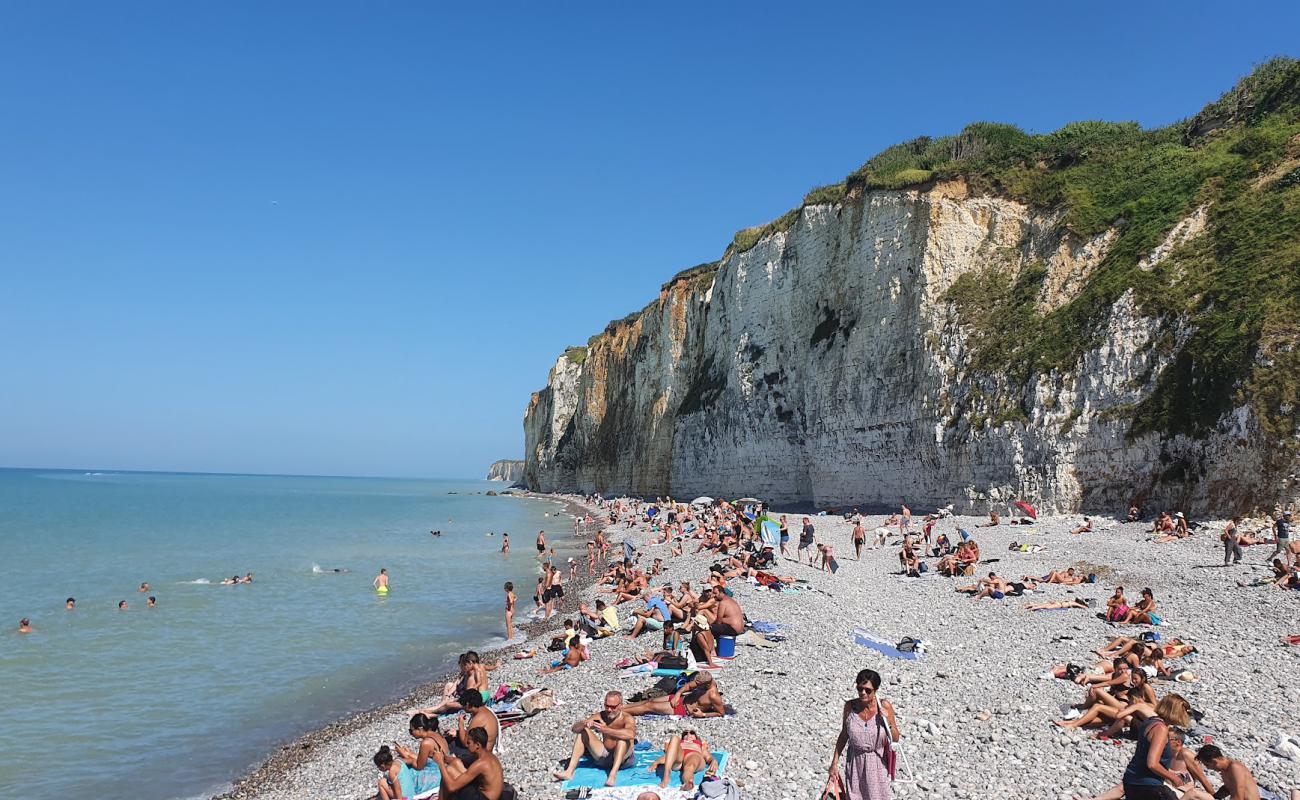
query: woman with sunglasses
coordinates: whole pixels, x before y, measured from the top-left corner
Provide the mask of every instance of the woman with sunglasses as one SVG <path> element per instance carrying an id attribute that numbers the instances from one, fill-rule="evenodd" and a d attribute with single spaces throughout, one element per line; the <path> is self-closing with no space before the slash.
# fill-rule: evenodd
<path id="1" fill-rule="evenodd" d="M 893 796 L 885 761 L 893 743 L 899 740 L 899 732 L 892 704 L 877 697 L 882 677 L 875 670 L 863 669 L 856 677 L 857 698 L 845 702 L 841 729 L 833 751 L 824 797 L 840 800 L 887 800 Z M 843 778 L 837 765 L 841 754 L 848 745 Z"/>

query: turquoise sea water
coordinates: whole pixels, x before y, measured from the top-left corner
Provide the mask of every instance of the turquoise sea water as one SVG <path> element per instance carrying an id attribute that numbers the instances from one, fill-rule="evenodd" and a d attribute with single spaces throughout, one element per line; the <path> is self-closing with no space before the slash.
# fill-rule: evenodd
<path id="1" fill-rule="evenodd" d="M 473 481 L 0 470 L 0 546 L 4 563 L 0 597 L 0 797 L 186 798 L 214 791 L 269 754 L 277 743 L 350 712 L 387 701 L 446 670 L 458 652 L 503 643 L 503 582 L 512 579 L 526 611 L 538 571 L 533 540 L 539 529 L 561 547 L 573 547 L 572 521 L 552 502 L 476 494 L 503 485 Z M 370 585 L 380 566 L 389 569 L 393 591 L 379 598 Z M 221 578 L 253 571 L 252 585 L 222 586 Z M 149 610 L 138 586 L 147 580 L 159 606 Z M 500 554 L 501 531 L 511 533 L 512 554 Z M 35 633 L 15 633 L 21 617 L 30 617 Z M 64 611 L 66 597 L 76 597 L 76 611 Z"/>

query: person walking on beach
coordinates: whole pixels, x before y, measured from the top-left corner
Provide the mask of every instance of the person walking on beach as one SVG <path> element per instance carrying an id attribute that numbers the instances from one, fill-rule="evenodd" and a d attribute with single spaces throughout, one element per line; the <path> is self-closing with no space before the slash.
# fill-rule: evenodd
<path id="1" fill-rule="evenodd" d="M 504 589 L 506 595 L 505 602 L 505 615 L 506 637 L 507 641 L 513 640 L 513 618 L 516 601 L 513 584 L 512 582 L 505 582 Z"/>
<path id="2" fill-rule="evenodd" d="M 387 574 L 386 568 L 381 568 L 378 574 L 372 584 L 378 594 L 385 595 L 389 592 L 389 578 Z"/>
<path id="3" fill-rule="evenodd" d="M 833 750 L 825 793 L 840 800 L 887 800 L 892 797 L 891 779 L 885 762 L 900 735 L 892 705 L 877 695 L 882 678 L 875 670 L 863 669 L 856 676 L 857 697 L 844 703 L 841 728 Z M 848 746 L 843 777 L 839 769 L 839 758 Z"/>
<path id="4" fill-rule="evenodd" d="M 1220 537 L 1224 544 L 1224 566 L 1240 563 L 1243 555 L 1238 530 L 1238 526 L 1241 520 L 1241 516 L 1234 516 L 1230 522 L 1226 525 L 1223 533 Z"/>
<path id="5" fill-rule="evenodd" d="M 790 539 L 790 534 L 786 516 L 782 514 L 779 519 L 779 530 L 780 552 L 783 557 L 788 557 L 788 543 Z"/>
<path id="6" fill-rule="evenodd" d="M 1265 562 L 1268 563 L 1280 556 L 1284 564 L 1289 564 L 1291 559 L 1290 544 L 1293 515 L 1292 511 L 1286 511 L 1274 521 L 1274 526 L 1276 541 L 1275 549 Z"/>
<path id="7" fill-rule="evenodd" d="M 559 781 L 566 781 L 572 778 L 579 762 L 584 755 L 589 755 L 599 768 L 609 772 L 605 786 L 615 786 L 620 769 L 631 765 L 635 761 L 636 719 L 623 710 L 623 697 L 620 692 L 610 691 L 605 694 L 602 710 L 574 724 L 570 730 L 577 736 L 574 742 L 570 759 L 566 769 L 552 774 Z"/>
<path id="8" fill-rule="evenodd" d="M 797 560 L 802 561 L 807 553 L 807 562 L 810 566 L 814 565 L 817 552 L 815 546 L 815 529 L 809 517 L 804 517 L 802 523 L 802 528 L 797 550 Z"/>
<path id="9" fill-rule="evenodd" d="M 855 558 L 860 561 L 863 547 L 865 543 L 865 532 L 859 517 L 855 522 L 852 531 L 852 541 L 855 551 Z"/>

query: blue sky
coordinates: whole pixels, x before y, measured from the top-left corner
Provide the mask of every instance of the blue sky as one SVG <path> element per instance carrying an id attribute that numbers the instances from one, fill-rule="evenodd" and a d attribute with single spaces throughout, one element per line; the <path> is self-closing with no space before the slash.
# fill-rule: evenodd
<path id="1" fill-rule="evenodd" d="M 0 382 L 0 465 L 459 477 L 480 475 L 492 459 L 522 456 L 522 412 L 559 352 L 649 301 L 671 273 L 719 255 L 735 230 L 781 215 L 814 186 L 837 181 L 883 147 L 917 135 L 950 133 L 975 120 L 1005 121 L 1039 133 L 1078 119 L 1136 120 L 1151 127 L 1189 116 L 1270 55 L 1297 55 L 1300 6 L 1294 3 L 980 4 L 572 3 L 10 2 L 0 32 Z"/>

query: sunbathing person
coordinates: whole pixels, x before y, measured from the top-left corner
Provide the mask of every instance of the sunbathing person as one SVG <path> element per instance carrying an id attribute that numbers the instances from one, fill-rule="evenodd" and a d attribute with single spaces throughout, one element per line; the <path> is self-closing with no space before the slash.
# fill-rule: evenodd
<path id="1" fill-rule="evenodd" d="M 475 728 L 482 728 L 487 734 L 486 748 L 491 752 L 495 752 L 500 730 L 499 720 L 487 705 L 480 693 L 470 690 L 463 692 L 460 699 L 466 714 L 459 717 L 457 732 L 455 738 L 462 751 L 469 751 L 468 731 Z"/>
<path id="2" fill-rule="evenodd" d="M 1053 601 L 1036 604 L 1029 604 L 1024 607 L 1028 610 L 1034 611 L 1081 608 L 1085 609 L 1092 608 L 1083 600 L 1075 598 L 1069 600 Z"/>
<path id="3" fill-rule="evenodd" d="M 1121 621 L 1128 624 L 1146 624 L 1157 625 L 1161 624 L 1161 618 L 1155 613 L 1156 606 L 1151 588 L 1144 588 L 1141 592 L 1141 597 L 1136 605 L 1130 608 L 1127 613 Z"/>
<path id="4" fill-rule="evenodd" d="M 1085 578 L 1077 574 L 1074 567 L 1070 567 L 1063 571 L 1052 571 L 1042 577 L 1042 581 L 1050 584 L 1071 585 L 1078 585 L 1085 582 Z"/>
<path id="5" fill-rule="evenodd" d="M 1085 516 L 1081 525 L 1070 531 L 1071 534 L 1079 534 L 1093 531 L 1093 525 L 1090 517 Z"/>
<path id="6" fill-rule="evenodd" d="M 1226 797 L 1232 800 L 1259 800 L 1261 795 L 1257 782 L 1248 768 L 1241 762 L 1227 757 L 1220 748 L 1212 744 L 1205 744 L 1196 752 L 1195 760 L 1219 773 L 1224 782 L 1220 791 L 1214 794 L 1215 797 Z"/>
<path id="7" fill-rule="evenodd" d="M 487 733 L 481 728 L 471 728 L 468 733 L 469 749 L 468 766 L 459 759 L 450 758 L 436 750 L 433 757 L 441 772 L 441 788 L 439 796 L 441 800 L 508 800 L 516 796 L 514 789 L 505 784 L 501 763 L 487 746 Z"/>
<path id="8" fill-rule="evenodd" d="M 653 762 L 650 769 L 652 774 L 662 769 L 660 788 L 666 788 L 675 769 L 681 772 L 681 791 L 688 793 L 694 788 L 694 776 L 703 768 L 707 767 L 707 775 L 715 775 L 719 765 L 713 757 L 707 742 L 701 738 L 692 730 L 686 729 L 681 734 L 672 736 L 665 746 L 665 755 Z"/>
<path id="9" fill-rule="evenodd" d="M 1140 704 L 1146 704 L 1153 707 L 1156 701 L 1154 690 L 1148 682 L 1146 673 L 1141 670 L 1132 670 L 1127 673 L 1127 683 L 1111 690 L 1095 687 L 1089 690 L 1092 701 L 1080 716 L 1074 719 L 1064 720 L 1055 720 L 1054 724 L 1066 728 L 1080 728 L 1099 724 L 1112 723 L 1122 716 L 1124 710 Z"/>
<path id="10" fill-rule="evenodd" d="M 1117 586 L 1112 595 L 1107 601 L 1107 610 L 1106 614 L 1107 620 L 1114 622 L 1121 621 L 1126 615 L 1129 609 L 1128 602 L 1124 594 L 1124 588 L 1121 586 Z"/>
<path id="11" fill-rule="evenodd" d="M 488 690 L 488 670 L 496 668 L 500 664 L 484 665 L 476 651 L 468 651 L 459 657 L 458 662 L 460 673 L 459 681 L 445 684 L 443 699 L 433 707 L 414 709 L 412 713 L 420 713 L 431 716 L 463 710 L 459 700 L 460 693 L 470 688 L 481 692 L 485 702 L 492 696 Z"/>
<path id="12" fill-rule="evenodd" d="M 624 711 L 622 693 L 615 691 L 606 692 L 602 710 L 576 723 L 570 729 L 576 736 L 569 762 L 565 770 L 552 773 L 557 780 L 566 781 L 572 778 L 578 764 L 584 755 L 589 755 L 599 768 L 608 772 L 607 786 L 615 786 L 620 768 L 631 766 L 635 759 L 636 720 Z"/>
<path id="13" fill-rule="evenodd" d="M 627 704 L 625 708 L 626 712 L 634 716 L 640 716 L 648 714 L 699 718 L 722 717 L 726 714 L 725 704 L 715 681 L 708 672 L 699 672 L 670 695 Z"/>
<path id="14" fill-rule="evenodd" d="M 1167 512 L 1162 512 L 1153 523 L 1152 528 L 1147 530 L 1146 533 L 1159 534 L 1170 534 L 1174 529 L 1174 524 L 1173 520 Z"/>

